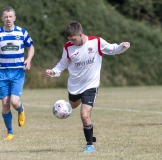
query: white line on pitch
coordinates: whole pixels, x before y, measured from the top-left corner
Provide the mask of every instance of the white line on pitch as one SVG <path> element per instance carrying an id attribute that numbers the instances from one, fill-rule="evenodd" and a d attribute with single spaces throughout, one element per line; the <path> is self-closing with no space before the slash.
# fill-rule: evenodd
<path id="1" fill-rule="evenodd" d="M 146 111 L 142 110 L 128 109 L 124 109 L 114 108 L 110 108 L 96 107 L 96 105 L 93 109 L 98 110 L 102 110 L 113 111 L 126 112 L 130 112 L 134 113 L 132 112 L 136 113 L 134 112 L 139 113 L 141 112 L 142 114 L 142 112 L 154 114 L 162 114 L 162 112 L 158 111 L 152 111 L 144 110 Z M 25 104 L 23 105 L 35 107 L 47 108 L 51 107 L 49 108 L 53 107 L 49 105 L 37 104 Z"/>

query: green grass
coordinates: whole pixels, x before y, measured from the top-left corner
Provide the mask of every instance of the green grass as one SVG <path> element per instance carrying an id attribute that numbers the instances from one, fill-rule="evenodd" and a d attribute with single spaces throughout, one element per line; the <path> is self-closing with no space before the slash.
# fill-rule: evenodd
<path id="1" fill-rule="evenodd" d="M 99 89 L 99 93 L 92 113 L 92 117 L 94 125 L 94 134 L 97 138 L 97 142 L 94 144 L 98 152 L 94 153 L 84 154 L 83 150 L 85 143 L 79 111 L 79 108 L 75 109 L 70 117 L 65 120 L 60 120 L 54 117 L 52 111 L 52 104 L 59 99 L 67 99 L 67 91 L 64 89 L 55 89 L 33 90 L 24 90 L 22 99 L 25 109 L 27 121 L 24 127 L 19 128 L 17 124 L 17 112 L 12 109 L 13 117 L 13 126 L 15 135 L 15 139 L 11 141 L 5 141 L 1 140 L 6 136 L 6 130 L 1 117 L 0 122 L 0 160 L 77 160 L 158 160 L 162 159 L 162 86 L 156 86 L 152 87 L 136 87 L 102 88 Z"/>

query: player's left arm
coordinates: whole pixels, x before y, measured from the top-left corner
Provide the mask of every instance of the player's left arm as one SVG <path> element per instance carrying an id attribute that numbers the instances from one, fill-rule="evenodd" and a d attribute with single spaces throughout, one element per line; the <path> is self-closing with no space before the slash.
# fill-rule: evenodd
<path id="1" fill-rule="evenodd" d="M 28 49 L 28 54 L 27 58 L 24 62 L 25 66 L 25 70 L 30 70 L 31 66 L 31 61 L 34 55 L 34 52 L 35 50 L 33 45 L 31 45 Z"/>
<path id="2" fill-rule="evenodd" d="M 122 45 L 123 48 L 127 50 L 129 47 L 130 49 L 130 42 L 123 42 Z"/>
<path id="3" fill-rule="evenodd" d="M 101 41 L 101 49 L 102 53 L 109 55 L 113 55 L 122 53 L 126 51 L 130 46 L 130 43 L 128 42 L 123 42 L 119 44 L 113 43 L 115 44 L 111 44 L 107 42 L 101 38 L 100 37 Z"/>

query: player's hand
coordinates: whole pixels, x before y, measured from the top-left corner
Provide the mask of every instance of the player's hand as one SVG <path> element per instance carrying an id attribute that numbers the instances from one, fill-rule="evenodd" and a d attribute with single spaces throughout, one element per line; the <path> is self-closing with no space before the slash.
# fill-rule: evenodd
<path id="1" fill-rule="evenodd" d="M 31 66 L 30 64 L 30 60 L 26 59 L 24 62 L 25 67 L 24 70 L 30 70 Z"/>
<path id="2" fill-rule="evenodd" d="M 128 42 L 123 42 L 122 46 L 123 48 L 127 48 L 127 50 L 130 46 L 130 43 Z"/>
<path id="3" fill-rule="evenodd" d="M 48 68 L 45 72 L 47 77 L 53 77 L 55 73 L 53 70 L 49 69 Z"/>

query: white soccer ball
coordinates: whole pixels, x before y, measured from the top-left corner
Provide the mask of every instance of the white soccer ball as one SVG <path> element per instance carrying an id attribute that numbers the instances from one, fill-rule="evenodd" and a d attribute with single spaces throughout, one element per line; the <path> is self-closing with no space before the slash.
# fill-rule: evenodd
<path id="1" fill-rule="evenodd" d="M 56 117 L 60 119 L 64 119 L 68 118 L 71 114 L 72 112 L 72 108 L 69 102 L 68 102 L 64 100 L 59 100 L 55 102 L 53 106 L 53 113 Z"/>

